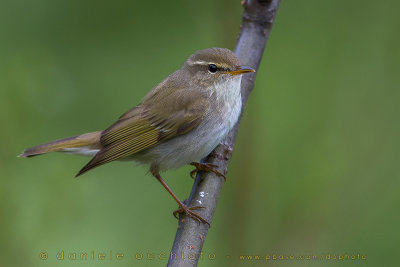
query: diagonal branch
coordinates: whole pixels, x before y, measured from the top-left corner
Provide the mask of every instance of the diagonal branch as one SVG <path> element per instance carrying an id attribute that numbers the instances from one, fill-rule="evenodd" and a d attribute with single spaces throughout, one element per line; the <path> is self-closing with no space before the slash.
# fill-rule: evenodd
<path id="1" fill-rule="evenodd" d="M 242 4 L 244 8 L 241 31 L 235 53 L 243 65 L 251 67 L 257 70 L 261 61 L 262 55 L 272 27 L 279 4 L 281 0 L 242 0 Z M 185 216 L 181 216 L 173 247 L 169 256 L 168 266 L 196 266 L 199 258 L 203 257 L 201 252 L 203 244 L 209 228 L 207 224 L 199 224 L 193 220 L 184 220 Z M 203 206 L 206 208 L 196 212 L 211 223 L 216 207 L 223 182 L 222 178 L 211 172 L 200 172 L 196 177 L 191 194 L 188 200 L 190 206 Z M 231 157 L 240 121 L 240 118 L 238 122 L 221 143 L 204 161 L 219 166 L 220 172 L 226 174 L 228 165 Z M 257 72 L 256 73 L 244 75 L 242 79 L 242 113 L 249 95 L 253 88 Z"/>

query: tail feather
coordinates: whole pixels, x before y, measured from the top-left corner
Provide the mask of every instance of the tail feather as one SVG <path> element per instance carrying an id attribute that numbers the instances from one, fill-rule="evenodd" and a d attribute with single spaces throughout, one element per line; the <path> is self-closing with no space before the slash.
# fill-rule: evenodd
<path id="1" fill-rule="evenodd" d="M 30 157 L 50 152 L 54 152 L 59 151 L 87 155 L 92 154 L 98 151 L 101 147 L 100 143 L 101 131 L 96 132 L 88 133 L 68 138 L 58 140 L 37 146 L 27 149 L 17 157 Z M 89 151 L 93 151 L 93 153 L 89 153 Z"/>

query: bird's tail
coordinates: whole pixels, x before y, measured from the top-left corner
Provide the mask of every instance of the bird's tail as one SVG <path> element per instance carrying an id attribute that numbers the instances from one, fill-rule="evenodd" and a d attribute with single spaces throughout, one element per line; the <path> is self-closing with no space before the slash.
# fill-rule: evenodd
<path id="1" fill-rule="evenodd" d="M 64 152 L 88 156 L 93 156 L 98 152 L 101 147 L 100 143 L 101 131 L 97 131 L 76 136 L 68 138 L 58 140 L 37 146 L 27 149 L 18 156 L 21 157 L 30 157 L 50 152 Z"/>

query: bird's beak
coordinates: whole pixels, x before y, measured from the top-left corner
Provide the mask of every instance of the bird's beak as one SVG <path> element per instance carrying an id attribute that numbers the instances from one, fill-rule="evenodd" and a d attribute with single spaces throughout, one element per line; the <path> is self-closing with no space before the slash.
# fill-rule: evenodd
<path id="1" fill-rule="evenodd" d="M 243 66 L 238 66 L 234 67 L 232 71 L 226 72 L 225 73 L 225 74 L 238 75 L 251 72 L 255 72 L 255 70 L 249 67 Z"/>

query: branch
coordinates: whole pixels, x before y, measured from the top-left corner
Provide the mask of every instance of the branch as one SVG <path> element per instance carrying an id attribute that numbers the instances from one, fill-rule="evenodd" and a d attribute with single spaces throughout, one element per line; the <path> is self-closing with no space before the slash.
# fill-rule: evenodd
<path id="1" fill-rule="evenodd" d="M 242 0 L 242 4 L 244 8 L 241 31 L 235 53 L 243 65 L 251 67 L 258 70 L 265 46 L 269 36 L 279 4 L 281 0 Z M 186 220 L 184 215 L 180 217 L 179 225 L 169 259 L 168 266 L 172 267 L 181 266 L 196 266 L 199 259 L 203 258 L 202 247 L 209 228 L 207 224 L 199 224 L 193 220 Z M 202 206 L 206 207 L 195 211 L 211 223 L 215 211 L 223 181 L 222 179 L 211 172 L 199 172 L 195 179 L 191 194 L 188 200 L 189 206 Z M 202 161 L 218 165 L 220 172 L 226 174 L 228 165 L 231 157 L 240 121 L 240 118 L 236 125 L 209 156 Z M 256 73 L 243 75 L 242 82 L 242 113 L 246 104 L 249 95 L 253 88 L 257 72 Z"/>

